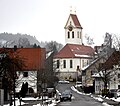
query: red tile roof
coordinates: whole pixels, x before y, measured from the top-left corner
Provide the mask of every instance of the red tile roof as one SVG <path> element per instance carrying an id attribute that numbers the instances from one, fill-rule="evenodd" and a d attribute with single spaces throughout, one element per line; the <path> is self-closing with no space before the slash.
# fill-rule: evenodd
<path id="1" fill-rule="evenodd" d="M 45 49 L 43 48 L 17 48 L 15 53 L 22 59 L 23 59 L 24 63 L 25 66 L 23 70 L 31 71 L 32 70 L 37 70 L 45 68 L 45 62 L 46 56 Z M 12 48 L 4 48 L 9 50 L 10 49 L 14 49 Z M 1 51 L 3 48 L 0 48 Z"/>
<path id="2" fill-rule="evenodd" d="M 73 44 L 67 44 L 53 57 L 56 58 L 89 58 L 92 57 L 90 56 L 94 54 L 94 49 L 92 47 L 88 46 Z"/>
<path id="3" fill-rule="evenodd" d="M 112 69 L 113 67 L 113 65 L 119 65 L 120 61 L 120 51 L 114 51 L 111 55 L 106 61 L 103 65 L 103 68 L 108 69 Z"/>
<path id="4" fill-rule="evenodd" d="M 44 64 L 45 66 L 45 49 L 43 48 L 19 48 L 16 50 L 20 53 L 18 54 L 26 60 L 24 60 L 25 62 L 25 66 L 26 66 L 24 70 L 37 70 L 45 68 Z"/>

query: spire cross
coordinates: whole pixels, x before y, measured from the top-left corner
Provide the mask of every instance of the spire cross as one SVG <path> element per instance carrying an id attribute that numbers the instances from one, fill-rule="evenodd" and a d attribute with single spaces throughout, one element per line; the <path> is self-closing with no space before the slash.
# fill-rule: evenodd
<path id="1" fill-rule="evenodd" d="M 73 8 L 74 7 L 70 6 L 70 13 L 73 13 Z M 74 13 L 76 14 L 76 6 L 74 9 Z"/>

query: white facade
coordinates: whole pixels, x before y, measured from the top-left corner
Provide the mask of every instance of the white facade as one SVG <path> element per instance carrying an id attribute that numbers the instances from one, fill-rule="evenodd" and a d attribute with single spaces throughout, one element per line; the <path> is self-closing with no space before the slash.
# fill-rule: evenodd
<path id="1" fill-rule="evenodd" d="M 19 92 L 21 89 L 23 82 L 26 83 L 27 81 L 28 85 L 28 88 L 32 88 L 35 94 L 37 91 L 37 71 L 21 71 L 17 73 L 18 77 L 17 81 L 16 82 L 16 86 L 17 84 L 16 88 L 16 92 Z M 27 73 L 27 75 L 24 75 L 24 73 Z M 29 93 L 29 92 L 28 91 L 28 93 Z"/>
<path id="2" fill-rule="evenodd" d="M 64 79 L 64 77 L 70 77 L 71 75 L 71 78 L 75 78 L 76 76 L 76 72 L 77 74 L 77 75 L 81 75 L 81 70 L 86 64 L 87 66 L 87 62 L 90 60 L 86 59 L 74 58 L 62 58 L 58 59 L 54 59 L 54 63 L 57 64 L 58 64 L 57 61 L 59 61 L 59 66 L 58 68 L 56 64 L 56 72 L 61 73 L 59 75 L 61 76 L 58 76 L 62 79 Z M 71 65 L 70 61 L 72 61 L 72 63 Z M 72 64 L 72 67 L 71 66 Z"/>

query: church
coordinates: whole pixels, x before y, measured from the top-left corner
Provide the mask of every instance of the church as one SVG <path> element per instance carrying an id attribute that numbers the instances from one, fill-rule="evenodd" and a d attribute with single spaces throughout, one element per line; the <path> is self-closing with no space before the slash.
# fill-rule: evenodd
<path id="1" fill-rule="evenodd" d="M 81 72 L 82 70 L 81 69 L 89 64 L 90 64 L 90 63 L 92 59 L 94 54 L 94 50 L 91 46 L 87 46 L 83 44 L 83 38 L 82 31 L 83 29 L 80 23 L 76 14 L 70 14 L 64 28 L 65 30 L 65 41 L 66 45 L 57 53 L 56 53 L 54 57 L 53 64 L 54 64 L 53 67 L 56 71 L 57 75 L 61 81 L 61 79 L 66 79 L 68 79 L 66 80 L 73 79 L 78 79 L 82 72 Z"/>

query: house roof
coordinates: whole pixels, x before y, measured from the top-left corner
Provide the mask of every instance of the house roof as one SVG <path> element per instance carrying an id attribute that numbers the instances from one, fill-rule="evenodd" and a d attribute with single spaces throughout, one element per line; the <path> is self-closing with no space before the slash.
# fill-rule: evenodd
<path id="1" fill-rule="evenodd" d="M 103 65 L 103 68 L 108 69 L 112 69 L 113 67 L 113 65 L 118 65 L 120 62 L 120 51 L 114 51 L 111 55 L 106 61 Z"/>
<path id="2" fill-rule="evenodd" d="M 21 59 L 23 59 L 25 67 L 24 66 L 23 70 L 30 71 L 42 69 L 45 67 L 45 49 L 43 48 L 17 48 L 15 52 Z M 12 51 L 13 48 L 6 48 L 4 49 L 10 50 L 11 49 Z M 0 48 L 1 51 L 3 48 Z"/>
<path id="3" fill-rule="evenodd" d="M 16 50 L 19 51 L 19 55 L 25 59 L 24 62 L 25 60 L 25 64 L 26 66 L 24 70 L 36 70 L 43 69 L 45 66 L 44 67 L 45 63 L 45 49 L 43 48 L 20 48 Z"/>
<path id="4" fill-rule="evenodd" d="M 94 49 L 92 47 L 83 45 L 73 44 L 67 44 L 53 57 L 56 58 L 91 58 L 91 57 L 94 53 Z"/>
<path id="5" fill-rule="evenodd" d="M 71 17 L 74 23 L 75 27 L 79 27 L 83 29 L 80 23 L 76 14 L 70 14 L 68 19 L 69 21 L 70 16 Z M 67 25 L 68 21 L 67 21 L 66 25 L 65 26 Z"/>

